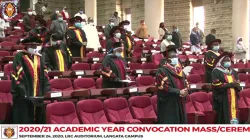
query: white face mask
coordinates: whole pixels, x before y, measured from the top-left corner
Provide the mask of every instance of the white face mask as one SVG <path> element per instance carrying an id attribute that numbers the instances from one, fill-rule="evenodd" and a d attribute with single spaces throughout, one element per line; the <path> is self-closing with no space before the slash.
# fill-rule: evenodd
<path id="1" fill-rule="evenodd" d="M 60 11 L 55 11 L 56 14 L 60 13 L 58 12 Z"/>
<path id="2" fill-rule="evenodd" d="M 116 33 L 115 36 L 115 38 L 120 39 L 121 37 L 121 33 Z"/>
<path id="3" fill-rule="evenodd" d="M 32 54 L 34 54 L 36 51 L 36 49 L 32 48 L 28 48 L 27 51 Z"/>
<path id="4" fill-rule="evenodd" d="M 239 44 L 243 44 L 243 41 L 239 41 Z"/>
<path id="5" fill-rule="evenodd" d="M 32 12 L 28 12 L 28 15 L 32 15 L 34 13 Z"/>

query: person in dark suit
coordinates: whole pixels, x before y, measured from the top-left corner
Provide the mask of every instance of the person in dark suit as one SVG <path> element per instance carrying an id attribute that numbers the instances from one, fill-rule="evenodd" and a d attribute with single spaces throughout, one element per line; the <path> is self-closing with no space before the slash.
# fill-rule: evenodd
<path id="1" fill-rule="evenodd" d="M 32 9 L 29 8 L 28 10 L 28 14 L 23 17 L 23 23 L 25 32 L 29 32 L 33 27 L 34 29 L 35 23 L 33 15 L 32 10 Z"/>
<path id="2" fill-rule="evenodd" d="M 173 27 L 172 37 L 172 41 L 178 49 L 181 49 L 183 44 L 180 32 L 179 31 L 177 26 L 175 24 Z"/>
<path id="3" fill-rule="evenodd" d="M 52 34 L 59 33 L 61 34 L 65 34 L 67 30 L 67 26 L 65 21 L 63 20 L 63 16 L 59 13 L 57 16 L 57 20 L 54 20 L 51 25 L 50 28 L 50 29 L 49 33 Z M 64 41 L 64 38 L 63 39 Z"/>
<path id="4" fill-rule="evenodd" d="M 210 35 L 209 33 L 206 37 L 206 42 L 205 40 L 206 45 L 210 44 L 210 42 L 214 41 L 216 39 L 215 34 L 216 34 L 216 30 L 214 29 L 212 29 Z"/>
<path id="5" fill-rule="evenodd" d="M 111 30 L 114 26 L 114 19 L 111 18 L 109 21 L 109 24 L 105 26 L 104 33 L 107 40 L 111 38 L 110 36 L 110 32 Z"/>

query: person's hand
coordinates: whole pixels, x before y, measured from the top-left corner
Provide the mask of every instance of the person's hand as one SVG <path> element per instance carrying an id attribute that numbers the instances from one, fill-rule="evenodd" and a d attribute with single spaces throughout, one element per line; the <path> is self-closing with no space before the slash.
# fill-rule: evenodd
<path id="1" fill-rule="evenodd" d="M 240 87 L 240 83 L 241 82 L 237 81 L 231 84 L 233 84 L 233 87 Z"/>
<path id="2" fill-rule="evenodd" d="M 131 81 L 131 78 L 127 75 L 126 74 L 126 79 Z"/>
<path id="3" fill-rule="evenodd" d="M 184 90 L 183 88 L 180 92 L 180 97 L 186 97 L 188 95 L 188 91 L 186 87 Z"/>

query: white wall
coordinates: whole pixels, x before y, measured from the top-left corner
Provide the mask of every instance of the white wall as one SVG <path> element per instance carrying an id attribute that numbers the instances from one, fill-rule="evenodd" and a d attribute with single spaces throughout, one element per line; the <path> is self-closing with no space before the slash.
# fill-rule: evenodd
<path id="1" fill-rule="evenodd" d="M 248 49 L 247 58 L 249 58 L 249 52 L 250 54 L 249 47 L 249 0 L 233 0 L 233 13 L 232 20 L 233 18 L 232 28 L 232 32 L 233 42 L 234 48 L 236 45 L 236 41 L 238 37 L 243 37 L 243 40 Z"/>
<path id="2" fill-rule="evenodd" d="M 160 22 L 164 22 L 164 0 L 145 0 L 145 22 L 148 28 L 148 31 L 151 36 L 151 37 L 158 38 L 159 38 L 158 31 Z"/>

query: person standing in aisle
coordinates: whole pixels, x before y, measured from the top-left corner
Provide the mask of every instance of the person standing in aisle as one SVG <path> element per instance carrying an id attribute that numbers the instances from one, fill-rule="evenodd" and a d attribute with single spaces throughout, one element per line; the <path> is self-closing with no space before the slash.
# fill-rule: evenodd
<path id="1" fill-rule="evenodd" d="M 158 99 L 157 102 L 158 117 L 157 119 L 159 124 L 185 124 L 187 123 L 187 119 L 185 105 L 185 98 L 188 94 L 188 89 L 185 87 L 187 87 L 186 78 L 181 65 L 179 61 L 178 62 L 177 52 L 175 46 L 170 46 L 167 50 L 167 54 L 165 64 L 161 61 L 161 65 L 156 74 L 156 85 L 158 89 L 157 94 Z"/>

